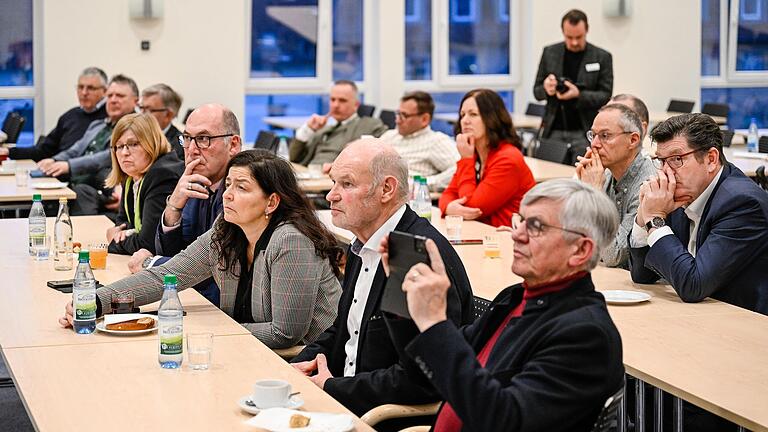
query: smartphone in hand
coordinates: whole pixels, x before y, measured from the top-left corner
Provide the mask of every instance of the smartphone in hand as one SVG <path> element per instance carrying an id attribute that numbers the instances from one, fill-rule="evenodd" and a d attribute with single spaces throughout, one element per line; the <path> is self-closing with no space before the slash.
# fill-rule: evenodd
<path id="1" fill-rule="evenodd" d="M 381 310 L 403 317 L 411 318 L 408 310 L 406 293 L 402 291 L 402 284 L 408 271 L 416 264 L 423 263 L 430 265 L 430 261 L 426 246 L 426 237 L 398 231 L 392 231 L 389 235 L 388 243 L 389 249 L 389 260 L 390 274 L 384 289 L 381 302 Z"/>

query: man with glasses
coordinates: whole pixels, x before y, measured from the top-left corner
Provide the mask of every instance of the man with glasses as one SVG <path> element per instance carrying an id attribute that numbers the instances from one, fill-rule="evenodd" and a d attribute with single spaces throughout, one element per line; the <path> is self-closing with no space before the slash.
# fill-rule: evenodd
<path id="1" fill-rule="evenodd" d="M 640 203 L 630 239 L 631 250 L 630 266 L 633 282 L 652 283 L 662 277 L 668 281 L 684 302 L 698 302 L 708 297 L 768 315 L 768 195 L 731 163 L 727 162 L 722 152 L 722 134 L 717 124 L 707 114 L 695 113 L 672 117 L 653 128 L 651 137 L 658 147 L 653 161 L 658 170 L 657 176 L 644 183 L 639 192 Z"/>
<path id="2" fill-rule="evenodd" d="M 70 187 L 77 193 L 77 198 L 70 207 L 72 215 L 88 215 L 97 214 L 104 210 L 116 209 L 119 198 L 119 190 L 105 188 L 104 181 L 111 170 L 111 153 L 109 147 L 113 128 L 124 115 L 135 112 L 138 100 L 138 88 L 134 80 L 126 76 L 118 74 L 112 77 L 106 91 L 106 106 L 107 118 L 93 121 L 79 140 L 68 149 L 58 153 L 51 158 L 41 160 L 38 164 L 39 169 L 48 175 L 70 183 Z"/>
<path id="3" fill-rule="evenodd" d="M 343 80 L 337 80 L 330 91 L 330 113 L 323 115 L 313 114 L 308 121 L 297 130 L 294 138 L 290 144 L 290 160 L 305 166 L 311 164 L 323 164 L 323 169 L 326 173 L 330 169 L 330 165 L 347 144 L 365 135 L 380 136 L 388 129 L 378 118 L 368 117 L 358 117 L 357 110 L 360 104 L 358 97 L 358 89 L 353 81 Z M 329 116 L 335 120 L 335 124 L 328 124 Z"/>
<path id="4" fill-rule="evenodd" d="M 180 159 L 184 159 L 184 150 L 180 143 L 179 138 L 181 132 L 173 125 L 172 121 L 177 116 L 182 104 L 182 97 L 169 86 L 161 83 L 145 88 L 142 92 L 139 107 L 142 112 L 152 114 L 157 120 L 165 136 Z"/>
<path id="5" fill-rule="evenodd" d="M 192 112 L 187 120 L 184 131 L 179 140 L 184 149 L 186 167 L 173 192 L 166 200 L 166 207 L 157 228 L 155 242 L 156 256 L 147 250 L 142 249 L 134 253 L 129 263 L 129 268 L 132 273 L 138 272 L 143 268 L 160 265 L 184 249 L 198 237 L 210 229 L 223 208 L 223 184 L 227 165 L 232 157 L 241 151 L 241 142 L 239 123 L 232 111 L 222 105 L 216 104 L 201 105 Z M 219 305 L 219 288 L 211 278 L 198 284 L 195 288 L 215 305 Z"/>
<path id="6" fill-rule="evenodd" d="M 606 195 L 576 180 L 557 179 L 540 183 L 527 192 L 522 201 L 519 214 L 512 219 L 512 238 L 514 242 L 514 259 L 511 270 L 524 281 L 503 290 L 479 319 L 461 329 L 446 318 L 446 292 L 450 285 L 439 249 L 432 240 L 426 241 L 431 265 L 417 264 L 408 271 L 402 286 L 407 296 L 407 306 L 420 334 L 401 348 L 418 365 L 408 370 L 412 376 L 426 377 L 445 401 L 438 414 L 433 431 L 488 431 L 501 429 L 519 431 L 590 431 L 607 398 L 623 388 L 624 374 L 620 336 L 608 312 L 603 296 L 596 291 L 589 272 L 597 265 L 601 250 L 613 242 L 619 220 Z M 387 244 L 382 242 L 383 261 L 388 257 Z"/>
<path id="7" fill-rule="evenodd" d="M 644 181 L 654 176 L 656 172 L 649 158 L 642 153 L 643 126 L 639 117 L 632 109 L 620 104 L 610 104 L 601 108 L 586 136 L 591 146 L 587 150 L 584 157 L 579 157 L 576 166 L 576 176 L 582 181 L 606 193 L 614 204 L 621 221 L 619 229 L 611 244 L 601 251 L 601 262 L 607 266 L 628 269 L 629 252 L 628 235 L 632 229 L 639 202 L 639 190 Z"/>
<path id="8" fill-rule="evenodd" d="M 381 140 L 392 145 L 408 164 L 409 175 L 418 175 L 426 177 L 428 185 L 434 190 L 441 191 L 447 187 L 456 170 L 456 163 L 460 158 L 455 142 L 445 134 L 441 132 L 433 131 L 430 126 L 435 107 L 432 97 L 427 92 L 415 91 L 406 94 L 401 98 L 399 108 L 396 114 L 396 129 L 387 131 L 381 136 Z"/>
<path id="9" fill-rule="evenodd" d="M 103 119 L 107 116 L 105 94 L 108 79 L 104 71 L 96 67 L 88 67 L 79 75 L 76 89 L 79 106 L 72 108 L 59 117 L 56 126 L 45 136 L 41 136 L 34 147 L 18 147 L 10 148 L 0 147 L 0 156 L 6 155 L 13 159 L 31 159 L 37 162 L 69 148 L 82 137 L 89 125 L 94 121 Z"/>

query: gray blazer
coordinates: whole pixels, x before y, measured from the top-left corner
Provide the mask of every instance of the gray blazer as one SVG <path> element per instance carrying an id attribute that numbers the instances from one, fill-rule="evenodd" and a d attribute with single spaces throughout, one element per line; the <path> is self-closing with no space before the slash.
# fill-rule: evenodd
<path id="1" fill-rule="evenodd" d="M 380 119 L 369 117 L 358 117 L 347 124 L 339 125 L 327 126 L 315 132 L 307 143 L 293 138 L 290 144 L 290 161 L 305 165 L 312 163 L 332 163 L 336 157 L 349 143 L 360 138 L 364 135 L 371 135 L 378 137 L 388 130 L 387 126 L 382 123 Z"/>
<path id="2" fill-rule="evenodd" d="M 242 324 L 255 336 L 270 348 L 283 348 L 312 342 L 335 321 L 341 287 L 331 268 L 328 260 L 318 257 L 312 242 L 291 224 L 285 223 L 276 228 L 267 247 L 255 259 L 253 271 L 251 306 L 254 322 Z M 220 308 L 229 315 L 233 313 L 239 278 L 227 271 L 220 270 L 218 257 L 211 245 L 212 229 L 192 243 L 184 250 L 160 266 L 149 268 L 97 290 L 97 294 L 106 314 L 110 309 L 111 293 L 132 290 L 138 306 L 161 300 L 163 292 L 163 275 L 168 274 L 177 274 L 179 290 L 188 289 L 212 276 L 220 289 Z M 239 263 L 234 269 L 239 275 Z"/>
<path id="3" fill-rule="evenodd" d="M 108 146 L 107 149 L 91 154 L 84 154 L 89 144 L 98 133 L 107 126 L 108 118 L 96 120 L 91 122 L 83 136 L 70 147 L 53 156 L 53 159 L 57 161 L 68 161 L 70 168 L 70 177 L 78 176 L 89 173 L 95 173 L 100 170 L 111 166 L 111 154 Z"/>

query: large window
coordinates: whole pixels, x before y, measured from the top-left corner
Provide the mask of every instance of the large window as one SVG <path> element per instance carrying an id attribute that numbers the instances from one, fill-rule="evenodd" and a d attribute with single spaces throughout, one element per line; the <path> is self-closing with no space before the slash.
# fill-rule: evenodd
<path id="1" fill-rule="evenodd" d="M 768 71 L 768 0 L 740 0 L 738 11 L 738 27 L 736 41 L 736 56 L 735 67 L 736 71 Z"/>
<path id="2" fill-rule="evenodd" d="M 406 0 L 405 9 L 405 80 L 432 80 L 432 9 L 430 0 Z"/>
<path id="3" fill-rule="evenodd" d="M 702 43 L 701 76 L 720 76 L 720 0 L 702 0 Z"/>
<path id="4" fill-rule="evenodd" d="M 33 19 L 32 0 L 0 0 L 0 124 L 8 113 L 14 111 L 25 117 L 26 121 L 21 135 L 17 144 L 21 146 L 27 146 L 32 144 L 34 140 L 34 109 L 33 42 Z"/>
<path id="5" fill-rule="evenodd" d="M 492 75 L 509 73 L 509 46 L 510 38 L 508 9 L 501 11 L 499 5 L 508 4 L 507 2 L 480 0 L 449 0 L 449 75 Z"/>
<path id="6" fill-rule="evenodd" d="M 334 0 L 333 5 L 333 80 L 342 79 L 360 81 L 364 80 L 363 67 L 363 0 Z"/>

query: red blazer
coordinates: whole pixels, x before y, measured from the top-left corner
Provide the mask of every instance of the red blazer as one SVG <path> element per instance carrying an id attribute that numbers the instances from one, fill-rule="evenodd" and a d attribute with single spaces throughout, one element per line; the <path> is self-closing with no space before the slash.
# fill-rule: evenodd
<path id="1" fill-rule="evenodd" d="M 462 197 L 469 198 L 464 206 L 478 208 L 483 212 L 478 221 L 495 226 L 510 225 L 512 214 L 518 211 L 523 195 L 535 185 L 535 180 L 519 149 L 507 142 L 502 142 L 498 147 L 490 152 L 480 183 L 476 182 L 475 173 L 475 162 L 477 155 L 470 158 L 461 158 L 457 163 L 457 170 L 450 183 L 441 196 L 439 202 L 441 213 L 445 216 L 446 207 L 452 201 Z"/>

